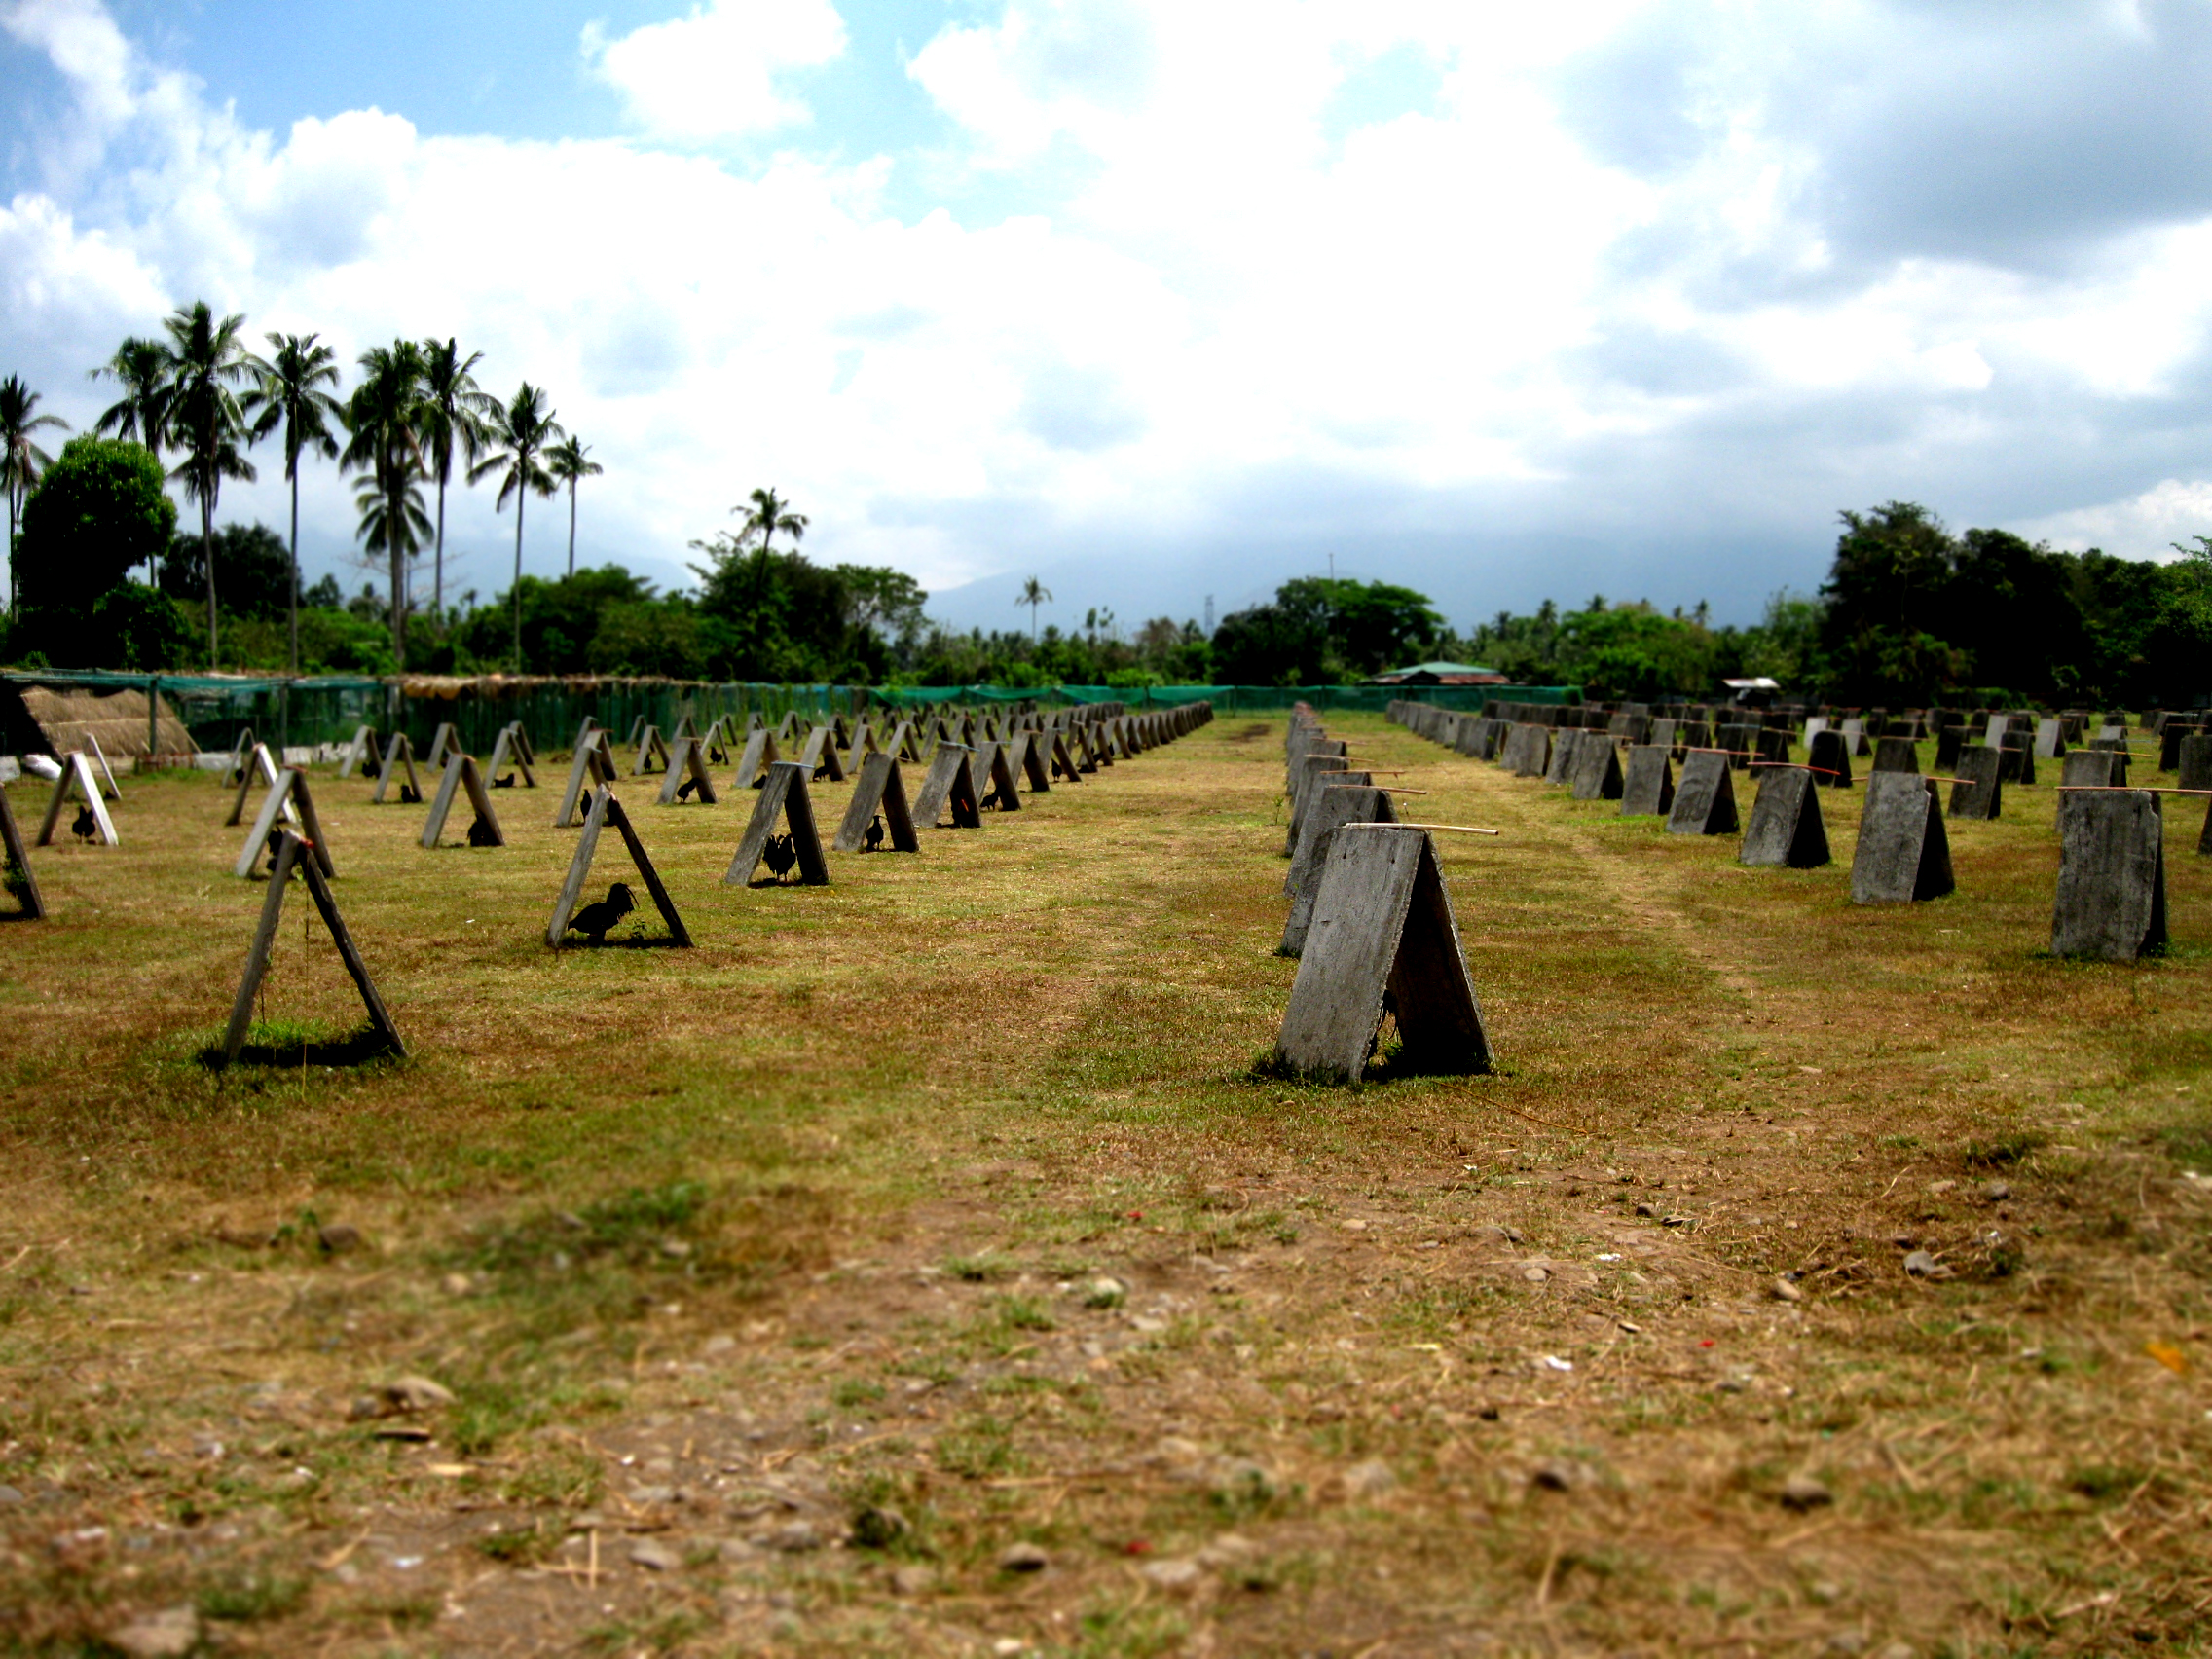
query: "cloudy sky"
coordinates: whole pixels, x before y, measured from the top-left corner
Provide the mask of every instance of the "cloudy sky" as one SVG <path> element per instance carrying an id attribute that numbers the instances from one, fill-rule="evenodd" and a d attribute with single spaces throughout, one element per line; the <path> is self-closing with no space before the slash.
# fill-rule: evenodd
<path id="1" fill-rule="evenodd" d="M 947 619 L 1016 628 L 1019 578 L 1040 574 L 1064 624 L 1108 605 L 1125 621 L 1252 604 L 1288 576 L 1326 570 L 1421 586 L 1456 622 L 1599 591 L 1751 619 L 1770 591 L 1821 580 L 1840 508 L 1913 498 L 1950 518 L 2146 558 L 2211 526 L 2212 0 L 0 0 L 0 360 L 82 426 L 109 400 L 86 370 L 201 296 L 264 330 L 319 331 L 347 359 L 396 335 L 456 335 L 498 392 L 535 381 L 608 469 L 583 492 L 578 554 L 682 584 L 687 548 L 754 486 L 771 483 L 812 517 L 811 554 L 911 570 Z M 479 490 L 455 505 L 450 545 L 460 585 L 495 592 L 512 561 L 512 525 Z M 305 563 L 358 586 L 349 491 L 323 466 L 304 490 Z M 566 504 L 532 503 L 525 568 L 553 574 L 566 559 Z M 280 459 L 269 449 L 260 485 L 227 492 L 223 515 L 281 521 Z"/>

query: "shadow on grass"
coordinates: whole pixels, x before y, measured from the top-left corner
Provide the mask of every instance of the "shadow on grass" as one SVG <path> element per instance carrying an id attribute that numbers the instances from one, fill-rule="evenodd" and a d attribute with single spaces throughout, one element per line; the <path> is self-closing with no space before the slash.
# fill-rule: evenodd
<path id="1" fill-rule="evenodd" d="M 565 939 L 559 948 L 564 951 L 586 952 L 624 949 L 632 950 L 673 948 L 679 947 L 679 941 L 670 935 L 648 937 L 643 936 L 606 940 L 596 944 L 584 940 Z"/>
<path id="2" fill-rule="evenodd" d="M 392 1056 L 394 1051 L 384 1036 L 369 1025 L 336 1038 L 310 1032 L 285 1034 L 256 1026 L 249 1031 L 249 1037 L 230 1068 L 265 1067 L 297 1069 L 303 1065 L 335 1069 L 366 1066 Z M 196 1057 L 203 1067 L 213 1072 L 226 1069 L 220 1044 L 211 1044 L 200 1050 Z"/>

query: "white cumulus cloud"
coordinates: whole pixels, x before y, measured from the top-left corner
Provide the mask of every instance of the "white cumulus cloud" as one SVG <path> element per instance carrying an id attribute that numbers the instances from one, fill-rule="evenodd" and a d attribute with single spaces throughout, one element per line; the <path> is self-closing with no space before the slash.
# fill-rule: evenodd
<path id="1" fill-rule="evenodd" d="M 631 116 L 655 137 L 695 142 L 768 132 L 812 119 L 807 105 L 777 84 L 784 72 L 829 63 L 843 55 L 848 38 L 843 20 L 830 0 L 708 0 L 682 18 L 645 25 L 611 40 L 597 23 L 584 29 L 581 48 L 599 74 L 621 93 Z"/>

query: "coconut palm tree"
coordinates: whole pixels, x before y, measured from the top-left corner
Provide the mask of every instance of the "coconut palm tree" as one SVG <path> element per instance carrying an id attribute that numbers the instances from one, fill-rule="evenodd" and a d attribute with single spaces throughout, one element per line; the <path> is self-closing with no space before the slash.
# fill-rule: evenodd
<path id="1" fill-rule="evenodd" d="M 496 399 L 480 390 L 471 371 L 482 359 L 482 352 L 460 353 L 457 341 L 450 337 L 442 342 L 430 337 L 422 343 L 424 419 L 423 436 L 428 466 L 437 490 L 433 613 L 443 618 L 442 576 L 446 492 L 457 450 L 465 463 L 474 460 L 485 439 L 487 419 L 498 407 Z"/>
<path id="2" fill-rule="evenodd" d="M 8 551 L 9 580 L 9 614 L 13 614 L 15 600 L 14 557 L 17 523 L 24 496 L 53 459 L 33 441 L 32 434 L 46 427 L 67 430 L 67 423 L 55 414 L 36 414 L 40 394 L 30 390 L 18 377 L 12 375 L 0 381 L 0 492 L 5 494 L 9 517 Z"/>
<path id="3" fill-rule="evenodd" d="M 556 482 L 537 458 L 567 434 L 546 403 L 544 390 L 523 382 L 510 403 L 498 408 L 490 420 L 486 447 L 491 453 L 469 469 L 467 477 L 472 484 L 495 473 L 501 473 L 495 510 L 502 510 L 511 495 L 518 508 L 513 595 L 515 659 L 518 673 L 523 667 L 520 607 L 525 500 L 530 492 L 550 498 Z"/>
<path id="4" fill-rule="evenodd" d="M 603 466 L 587 460 L 588 449 L 572 434 L 562 443 L 551 448 L 546 455 L 547 469 L 554 479 L 567 485 L 571 499 L 571 522 L 569 543 L 568 575 L 574 575 L 576 514 L 576 485 L 582 478 L 603 475 Z"/>
<path id="5" fill-rule="evenodd" d="M 124 396 L 97 417 L 94 431 L 143 443 L 159 457 L 166 444 L 170 397 L 171 357 L 162 342 L 133 337 L 125 339 L 109 362 L 90 372 L 92 379 L 113 379 L 123 387 Z"/>
<path id="6" fill-rule="evenodd" d="M 1050 590 L 1045 588 L 1037 577 L 1031 576 L 1025 580 L 1022 591 L 1015 602 L 1017 608 L 1025 605 L 1032 608 L 1033 643 L 1037 636 L 1037 610 L 1043 604 L 1052 602 L 1053 597 Z"/>
<path id="7" fill-rule="evenodd" d="M 761 554 L 766 555 L 773 535 L 779 531 L 787 533 L 794 543 L 802 539 L 809 523 L 808 516 L 789 511 L 790 503 L 778 496 L 773 488 L 752 490 L 748 503 L 742 503 L 731 511 L 747 514 L 740 535 L 759 534 L 761 538 Z"/>
<path id="8" fill-rule="evenodd" d="M 324 387 L 338 384 L 339 374 L 335 353 L 313 333 L 303 336 L 270 333 L 267 338 L 274 350 L 270 358 L 250 360 L 258 383 L 242 401 L 243 408 L 255 417 L 251 435 L 257 442 L 281 424 L 286 476 L 290 493 L 289 667 L 294 676 L 299 672 L 298 602 L 300 589 L 298 555 L 299 492 L 298 471 L 301 455 L 309 450 L 330 460 L 340 453 L 331 426 L 342 418 L 341 405 Z"/>
<path id="9" fill-rule="evenodd" d="M 421 485 L 422 471 L 419 464 L 387 469 L 383 479 L 373 474 L 360 478 L 355 487 L 355 502 L 358 513 L 357 530 L 365 552 L 386 554 L 393 568 L 403 570 L 432 533 L 431 521 L 424 509 Z M 403 647 L 405 631 L 403 615 L 395 606 L 395 617 L 400 617 L 394 640 Z"/>
<path id="10" fill-rule="evenodd" d="M 169 379 L 167 431 L 183 455 L 172 475 L 199 505 L 208 611 L 210 669 L 216 665 L 218 617 L 211 523 L 224 478 L 251 481 L 257 474 L 240 447 L 248 439 L 245 416 L 233 387 L 249 376 L 250 356 L 239 339 L 244 317 L 235 314 L 218 319 L 203 300 L 167 317 Z"/>
<path id="11" fill-rule="evenodd" d="M 391 626 L 395 664 L 404 673 L 409 604 L 408 563 L 421 547 L 420 531 L 424 524 L 416 486 L 425 467 L 422 436 L 424 424 L 423 352 L 413 341 L 397 340 L 389 347 L 370 348 L 359 359 L 364 377 L 346 406 L 345 421 L 350 436 L 340 460 L 343 469 L 368 473 L 356 493 L 364 507 L 358 529 L 366 551 L 386 553 L 388 560 Z"/>

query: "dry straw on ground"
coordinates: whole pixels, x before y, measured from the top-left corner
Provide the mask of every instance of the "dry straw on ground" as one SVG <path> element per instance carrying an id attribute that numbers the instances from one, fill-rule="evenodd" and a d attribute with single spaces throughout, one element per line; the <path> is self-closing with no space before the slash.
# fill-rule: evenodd
<path id="1" fill-rule="evenodd" d="M 1257 1078 L 1295 966 L 1279 958 L 1282 723 L 1233 719 L 906 856 L 836 857 L 829 889 L 720 887 L 750 799 L 665 812 L 626 795 L 699 948 L 546 952 L 541 931 L 570 850 L 547 790 L 500 796 L 509 848 L 421 850 L 421 809 L 368 807 L 359 782 L 320 790 L 347 915 L 416 1058 L 353 1064 L 357 1007 L 321 933 L 286 930 L 251 1065 L 218 1080 L 195 1056 L 219 1028 L 258 905 L 206 778 L 130 783 L 122 849 L 56 847 L 38 866 L 55 921 L 0 924 L 0 1123 L 10 1178 L 0 1224 L 0 1629 L 18 1649 L 73 1653 L 168 1610 L 228 1651 L 274 1653 L 1684 1653 L 2199 1651 L 2207 1623 L 2206 1207 L 2212 961 L 2194 823 L 2168 828 L 2175 953 L 2132 969 L 2047 960 L 2052 791 L 2008 792 L 2004 822 L 1954 827 L 1959 895 L 1917 908 L 1853 909 L 1846 891 L 1858 794 L 1823 793 L 1838 865 L 1814 873 L 1737 867 L 1731 840 L 1677 837 L 1359 718 L 1330 721 L 1444 821 L 1504 829 L 1442 848 L 1501 1074 L 1329 1091 Z"/>

